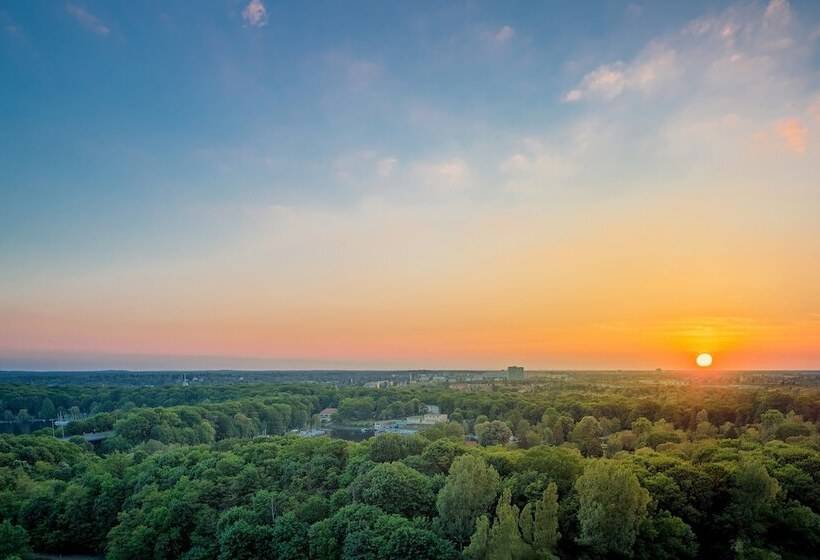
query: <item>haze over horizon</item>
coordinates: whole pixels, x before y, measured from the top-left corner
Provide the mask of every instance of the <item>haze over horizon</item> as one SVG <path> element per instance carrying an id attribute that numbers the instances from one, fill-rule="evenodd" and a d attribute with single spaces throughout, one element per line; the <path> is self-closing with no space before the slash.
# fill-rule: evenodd
<path id="1" fill-rule="evenodd" d="M 820 369 L 820 3 L 808 0 L 660 3 L 633 1 L 504 5 L 488 3 L 277 3 L 270 0 L 227 0 L 190 4 L 75 1 L 4 3 L 0 14 L 0 369 L 496 369 L 517 363 L 535 369 L 693 369 L 697 353 L 712 353 L 715 369 Z"/>

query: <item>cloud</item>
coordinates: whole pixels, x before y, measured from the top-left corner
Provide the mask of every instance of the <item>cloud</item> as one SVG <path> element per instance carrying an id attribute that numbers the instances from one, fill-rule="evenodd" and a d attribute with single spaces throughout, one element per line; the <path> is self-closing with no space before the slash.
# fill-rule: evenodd
<path id="1" fill-rule="evenodd" d="M 469 187 L 471 172 L 467 162 L 459 158 L 454 158 L 432 162 L 421 162 L 414 165 L 412 169 L 412 181 L 423 188 L 437 192 L 454 192 L 461 191 Z"/>
<path id="2" fill-rule="evenodd" d="M 565 96 L 565 101 L 571 102 L 578 101 L 586 97 L 593 96 L 599 96 L 605 99 L 611 99 L 621 94 L 624 89 L 626 82 L 626 77 L 624 71 L 624 63 L 618 62 L 613 65 L 603 65 L 586 75 L 583 79 L 578 88 L 571 90 Z"/>
<path id="3" fill-rule="evenodd" d="M 494 40 L 498 43 L 505 43 L 513 39 L 516 33 L 512 27 L 508 25 L 504 25 L 494 33 Z"/>
<path id="4" fill-rule="evenodd" d="M 695 19 L 676 32 L 655 39 L 631 60 L 618 60 L 602 64 L 585 74 L 578 83 L 562 96 L 563 102 L 596 101 L 610 101 L 628 94 L 639 94 L 640 98 L 661 92 L 676 92 L 680 95 L 694 86 L 701 85 L 717 90 L 724 86 L 735 86 L 744 81 L 747 86 L 774 73 L 778 64 L 783 72 L 794 66 L 797 56 L 804 56 L 810 42 L 810 34 L 804 34 L 787 0 L 772 0 L 764 9 L 754 5 L 740 4 L 733 6 L 721 13 Z"/>
<path id="5" fill-rule="evenodd" d="M 764 15 L 764 21 L 766 24 L 777 25 L 785 25 L 789 23 L 791 19 L 791 11 L 789 3 L 787 0 L 771 0 L 766 9 Z"/>
<path id="6" fill-rule="evenodd" d="M 242 17 L 245 22 L 252 27 L 262 27 L 267 24 L 268 18 L 266 7 L 261 0 L 251 0 L 242 12 Z"/>
<path id="7" fill-rule="evenodd" d="M 621 61 L 602 65 L 585 75 L 577 87 L 569 91 L 563 97 L 564 102 L 575 102 L 585 99 L 595 99 L 612 100 L 625 92 L 634 91 L 648 93 L 667 82 L 677 74 L 676 57 L 676 50 L 662 45 L 653 45 L 648 48 L 634 61 L 628 64 Z"/>
<path id="8" fill-rule="evenodd" d="M 776 125 L 776 131 L 788 149 L 795 153 L 800 154 L 805 153 L 808 141 L 808 130 L 797 118 L 789 118 L 779 121 Z"/>
<path id="9" fill-rule="evenodd" d="M 479 31 L 477 37 L 487 46 L 491 48 L 499 48 L 511 42 L 516 37 L 516 31 L 511 25 L 504 25 L 498 28 L 485 28 Z"/>
<path id="10" fill-rule="evenodd" d="M 75 19 L 83 27 L 92 32 L 102 36 L 107 36 L 110 32 L 110 28 L 96 16 L 91 13 L 84 8 L 70 3 L 67 3 L 65 7 L 67 13 Z"/>
<path id="11" fill-rule="evenodd" d="M 501 161 L 498 169 L 501 176 L 503 189 L 509 193 L 525 194 L 534 194 L 566 185 L 568 180 L 575 176 L 576 170 L 571 152 L 579 147 L 579 142 L 568 133 L 562 145 L 563 149 L 557 149 L 546 145 L 538 139 L 526 138 L 519 142 L 518 150 Z"/>

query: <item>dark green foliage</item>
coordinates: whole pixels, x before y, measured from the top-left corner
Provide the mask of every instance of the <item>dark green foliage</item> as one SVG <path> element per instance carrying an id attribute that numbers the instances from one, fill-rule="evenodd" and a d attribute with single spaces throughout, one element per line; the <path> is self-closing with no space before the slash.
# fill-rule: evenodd
<path id="1" fill-rule="evenodd" d="M 0 523 L 0 559 L 10 558 L 16 556 L 22 556 L 30 550 L 29 545 L 29 539 L 25 529 L 6 520 Z"/>
<path id="2" fill-rule="evenodd" d="M 453 462 L 448 475 L 446 483 L 439 493 L 436 502 L 441 527 L 444 533 L 460 544 L 466 543 L 473 531 L 476 519 L 487 511 L 495 500 L 500 479 L 498 473 L 481 458 L 470 455 L 462 455 Z"/>
<path id="3" fill-rule="evenodd" d="M 54 440 L 50 427 L 33 435 L 0 435 L 0 547 L 0 558 L 24 555 L 27 541 L 36 552 L 106 554 L 109 559 L 159 559 L 214 560 L 230 558 L 313 559 L 455 559 L 459 553 L 474 559 L 587 558 L 772 558 L 809 560 L 820 546 L 820 446 L 816 423 L 820 415 L 820 392 L 812 388 L 740 389 L 690 386 L 682 389 L 635 384 L 627 377 L 608 377 L 594 387 L 577 384 L 520 392 L 521 384 L 472 393 L 425 385 L 375 391 L 357 387 L 258 384 L 219 387 L 113 388 L 6 386 L 1 398 L 4 418 L 48 415 L 53 407 L 76 419 L 66 429 L 67 435 L 114 429 L 115 435 L 100 444 Z M 283 434 L 304 424 L 323 407 L 337 405 L 351 423 L 423 413 L 425 404 L 435 404 L 459 421 L 430 426 L 414 436 L 387 434 L 360 443 Z M 518 440 L 505 444 L 513 432 Z"/>
<path id="4" fill-rule="evenodd" d="M 512 432 L 505 422 L 498 421 L 478 423 L 475 426 L 475 432 L 478 437 L 480 444 L 486 446 L 506 444 L 512 436 Z"/>
<path id="5" fill-rule="evenodd" d="M 609 554 L 631 555 L 638 530 L 645 517 L 650 497 L 648 492 L 641 487 L 636 476 L 626 465 L 607 460 L 601 460 L 587 464 L 582 476 L 578 478 L 575 485 L 579 500 L 578 518 L 580 526 L 579 543 L 589 547 L 596 553 Z"/>
<path id="6" fill-rule="evenodd" d="M 430 481 L 421 473 L 401 463 L 396 462 L 379 464 L 355 480 L 350 487 L 355 499 L 370 505 L 376 506 L 388 513 L 397 513 L 407 517 L 428 516 L 433 513 L 435 498 L 432 492 Z"/>

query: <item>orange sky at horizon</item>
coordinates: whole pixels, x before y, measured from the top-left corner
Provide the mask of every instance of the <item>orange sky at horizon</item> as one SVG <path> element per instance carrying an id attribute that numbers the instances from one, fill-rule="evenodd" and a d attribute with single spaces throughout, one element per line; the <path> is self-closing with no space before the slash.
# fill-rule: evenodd
<path id="1" fill-rule="evenodd" d="M 250 30 L 214 14 L 223 29 L 220 41 L 205 41 L 210 25 L 185 26 L 192 38 L 169 50 L 168 82 L 140 57 L 155 47 L 150 33 L 119 41 L 57 41 L 46 25 L 75 37 L 76 30 L 31 5 L 29 25 L 48 20 L 36 36 L 45 66 L 10 66 L 13 119 L 0 164 L 0 222 L 0 369 L 219 367 L 498 368 L 517 363 L 532 369 L 694 369 L 698 353 L 712 353 L 715 369 L 820 369 L 820 95 L 818 9 L 772 0 L 710 6 L 682 3 L 676 11 L 654 6 L 655 20 L 601 20 L 601 42 L 591 41 L 575 16 L 561 21 L 548 17 L 495 22 L 496 9 L 482 14 L 488 29 L 517 29 L 501 45 L 459 16 L 460 32 L 435 48 L 413 25 L 383 36 L 378 25 L 349 53 L 346 29 L 334 44 L 314 40 L 289 44 L 271 28 Z M 90 69 L 93 61 L 125 91 L 88 90 L 71 76 Z M 555 49 L 552 33 L 530 27 L 538 22 L 572 30 L 573 49 Z M 157 89 L 132 90 L 135 69 L 147 70 Z M 43 165 L 42 143 L 53 134 L 53 165 Z M 34 60 L 34 44 L 16 44 L 20 61 Z M 275 72 L 267 66 L 275 56 L 285 56 Z M 178 40 L 164 28 L 154 31 L 169 41 Z M 195 44 L 209 47 L 176 59 Z M 179 97 L 192 101 L 182 112 L 175 104 Z"/>

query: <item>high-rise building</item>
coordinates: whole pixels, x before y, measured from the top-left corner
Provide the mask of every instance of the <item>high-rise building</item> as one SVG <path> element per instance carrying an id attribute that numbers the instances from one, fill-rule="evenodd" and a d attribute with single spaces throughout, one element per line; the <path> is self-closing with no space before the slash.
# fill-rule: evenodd
<path id="1" fill-rule="evenodd" d="M 508 380 L 524 380 L 525 378 L 524 367 L 520 366 L 509 366 L 507 369 L 507 376 Z"/>

